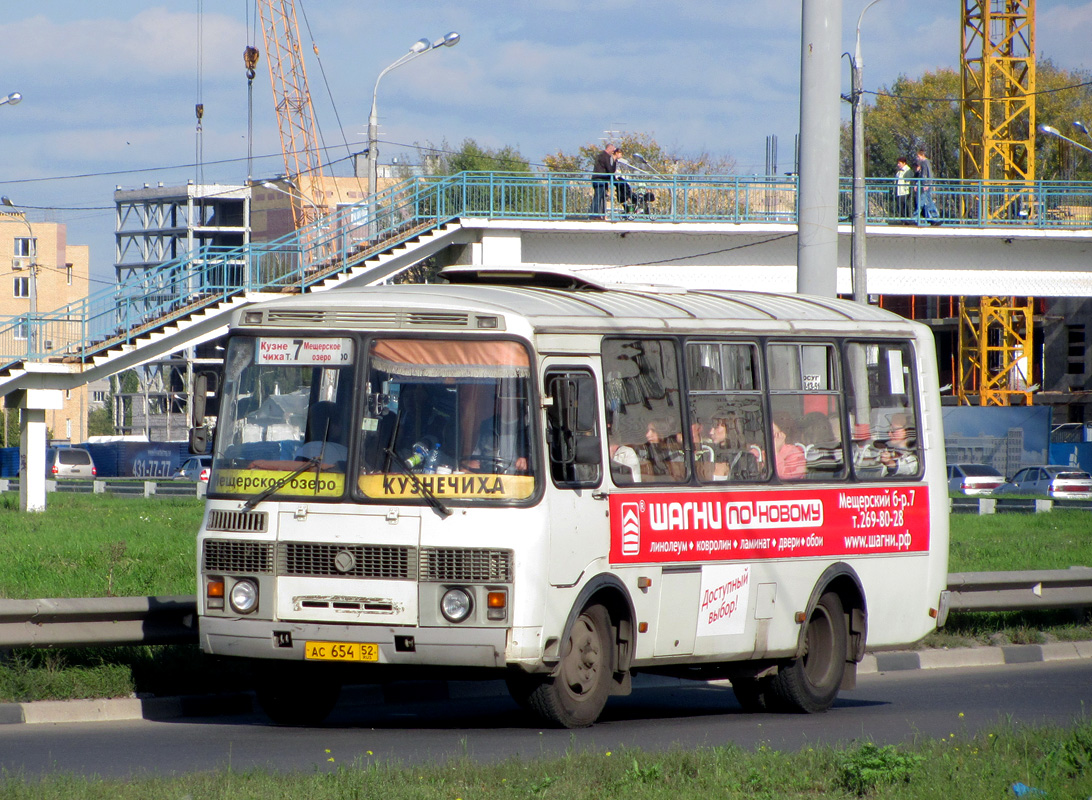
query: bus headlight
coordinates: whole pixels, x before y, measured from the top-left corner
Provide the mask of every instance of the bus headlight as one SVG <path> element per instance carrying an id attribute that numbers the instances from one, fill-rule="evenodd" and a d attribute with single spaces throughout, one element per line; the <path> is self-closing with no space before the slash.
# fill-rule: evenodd
<path id="1" fill-rule="evenodd" d="M 233 610 L 240 614 L 247 614 L 252 612 L 256 609 L 258 602 L 258 588 L 255 582 L 249 579 L 242 579 L 235 583 L 230 592 L 230 603 Z"/>
<path id="2" fill-rule="evenodd" d="M 458 588 L 453 588 L 444 593 L 441 599 L 440 608 L 444 618 L 453 623 L 463 622 L 470 614 L 472 610 L 472 599 L 466 590 Z"/>

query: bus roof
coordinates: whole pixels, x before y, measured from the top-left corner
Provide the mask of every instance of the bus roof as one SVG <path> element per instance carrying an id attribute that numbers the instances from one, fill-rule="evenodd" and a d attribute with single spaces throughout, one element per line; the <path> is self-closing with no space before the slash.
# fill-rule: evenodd
<path id="1" fill-rule="evenodd" d="M 534 330 L 616 330 L 623 325 L 666 330 L 700 328 L 714 321 L 739 323 L 742 330 L 781 322 L 790 329 L 813 327 L 827 331 L 849 327 L 911 334 L 919 325 L 880 308 L 844 300 L 806 295 L 685 289 L 681 287 L 596 282 L 592 278 L 553 267 L 545 270 L 522 266 L 510 268 L 463 267 L 446 269 L 441 273 L 450 283 L 367 286 L 284 298 L 242 309 L 233 316 L 233 325 L 295 327 L 362 327 L 378 329 L 410 329 L 432 326 L 450 330 L 482 327 L 472 321 L 485 315 L 513 315 L 524 318 Z"/>

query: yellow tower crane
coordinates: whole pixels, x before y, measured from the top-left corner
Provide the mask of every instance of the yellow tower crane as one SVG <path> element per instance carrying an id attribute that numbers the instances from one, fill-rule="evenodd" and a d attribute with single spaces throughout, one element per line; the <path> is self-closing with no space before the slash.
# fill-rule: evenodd
<path id="1" fill-rule="evenodd" d="M 327 210 L 323 185 L 323 167 L 314 114 L 301 47 L 294 3 L 290 0 L 256 0 L 267 56 L 267 62 L 275 104 L 286 175 L 294 182 L 298 195 L 293 195 L 293 215 L 297 229 L 311 222 Z M 248 69 L 252 73 L 257 54 L 249 47 L 243 56 Z"/>
<path id="2" fill-rule="evenodd" d="M 973 200 L 964 197 L 962 211 L 965 217 L 987 220 L 1022 217 L 1033 208 L 1036 122 L 1035 96 L 1035 0 L 963 0 L 961 63 L 962 94 L 961 133 L 961 178 L 982 180 L 986 190 Z M 965 297 L 961 299 L 959 334 L 959 382 L 956 392 L 962 404 L 1000 405 L 1031 404 L 1031 394 L 1026 387 L 1037 367 L 1033 344 L 1033 298 Z"/>

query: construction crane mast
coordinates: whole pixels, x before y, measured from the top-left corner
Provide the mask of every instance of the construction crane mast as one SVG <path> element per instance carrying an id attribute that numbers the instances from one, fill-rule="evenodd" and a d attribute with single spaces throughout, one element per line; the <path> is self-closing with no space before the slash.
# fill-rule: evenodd
<path id="1" fill-rule="evenodd" d="M 327 210 L 323 188 L 323 168 L 313 107 L 308 85 L 293 0 L 256 0 L 267 54 L 267 62 L 275 104 L 286 175 L 293 181 L 299 196 L 293 197 L 293 214 L 297 229 L 313 221 Z"/>
<path id="2" fill-rule="evenodd" d="M 1035 99 L 1035 0 L 963 0 L 961 63 L 962 102 L 961 121 L 961 178 L 982 180 L 986 190 L 976 200 L 964 199 L 963 203 L 979 202 L 981 207 L 963 207 L 963 215 L 987 220 L 1017 218 L 1029 214 L 1034 202 L 1036 116 Z M 1031 395 L 1027 386 L 1036 367 L 1033 346 L 1033 298 L 965 297 L 961 299 L 959 335 L 959 384 L 956 392 L 962 404 L 1000 405 L 1031 404 Z"/>

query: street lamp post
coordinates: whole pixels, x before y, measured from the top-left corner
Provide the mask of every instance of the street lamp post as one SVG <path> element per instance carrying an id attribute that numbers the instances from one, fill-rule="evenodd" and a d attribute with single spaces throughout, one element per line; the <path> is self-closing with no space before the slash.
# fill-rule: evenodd
<path id="1" fill-rule="evenodd" d="M 1040 132 L 1062 139 L 1092 154 L 1092 148 L 1082 144 L 1079 142 L 1064 135 L 1057 129 L 1049 125 L 1041 124 L 1038 127 Z M 1079 129 L 1087 131 L 1081 123 L 1073 123 L 1079 125 Z"/>
<path id="2" fill-rule="evenodd" d="M 290 192 L 278 186 L 273 181 L 264 181 L 261 185 L 265 188 L 279 192 L 297 200 L 301 200 L 309 204 L 315 211 L 319 218 L 324 215 L 318 206 L 309 198 L 300 192 Z M 285 178 L 281 181 L 288 185 L 295 187 L 295 184 L 290 180 Z"/>
<path id="3" fill-rule="evenodd" d="M 29 291 L 29 314 L 27 335 L 29 356 L 33 359 L 37 355 L 35 345 L 36 334 L 37 296 L 36 275 L 37 271 L 35 239 L 32 228 L 23 211 L 19 219 L 27 226 L 28 236 L 29 279 L 28 283 Z M 15 209 L 17 208 L 8 196 L 2 196 L 0 200 L 0 204 Z"/>
<path id="4" fill-rule="evenodd" d="M 369 197 L 374 197 L 377 186 L 377 127 L 378 123 L 377 112 L 377 95 L 379 83 L 383 76 L 392 70 L 427 52 L 442 46 L 451 47 L 458 43 L 460 36 L 457 32 L 450 32 L 441 38 L 431 42 L 426 37 L 415 42 L 408 52 L 382 70 L 376 80 L 374 90 L 368 125 L 368 149 L 367 153 Z"/>
<path id="5" fill-rule="evenodd" d="M 851 82 L 853 153 L 852 164 L 853 173 L 851 247 L 852 288 L 854 299 L 861 303 L 868 304 L 866 266 L 866 235 L 867 197 L 865 179 L 864 135 L 862 102 L 863 88 L 863 62 L 861 46 L 861 27 L 865 13 L 880 0 L 872 0 L 863 8 L 857 23 Z"/>
<path id="6" fill-rule="evenodd" d="M 0 105 L 17 105 L 22 99 L 22 95 L 18 92 L 12 92 L 3 97 L 0 97 Z"/>

